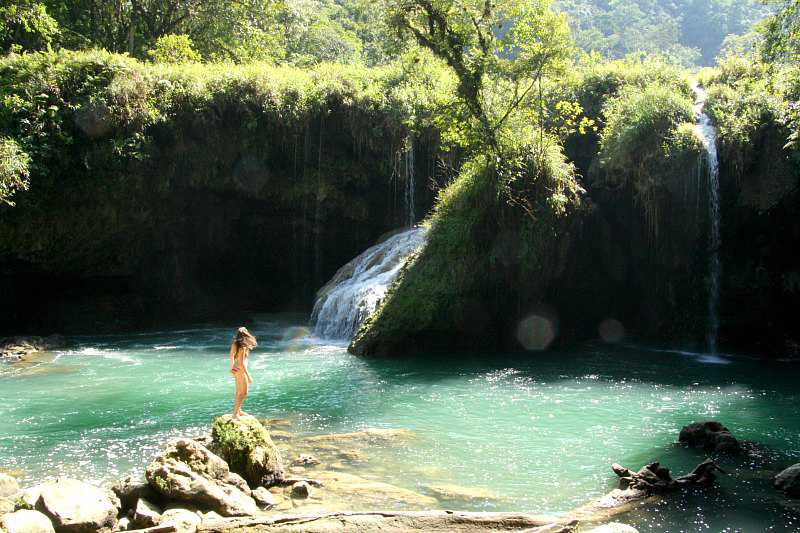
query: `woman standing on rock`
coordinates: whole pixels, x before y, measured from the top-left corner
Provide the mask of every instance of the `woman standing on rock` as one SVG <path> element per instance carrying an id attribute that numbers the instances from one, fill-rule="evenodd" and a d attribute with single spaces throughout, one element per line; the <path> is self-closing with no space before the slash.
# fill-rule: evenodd
<path id="1" fill-rule="evenodd" d="M 247 364 L 247 358 L 251 349 L 255 348 L 257 344 L 256 338 L 244 327 L 239 327 L 234 337 L 230 349 L 230 354 L 231 372 L 234 376 L 236 388 L 235 401 L 232 415 L 234 419 L 247 415 L 241 408 L 248 394 L 249 386 L 253 381 L 248 371 Z"/>

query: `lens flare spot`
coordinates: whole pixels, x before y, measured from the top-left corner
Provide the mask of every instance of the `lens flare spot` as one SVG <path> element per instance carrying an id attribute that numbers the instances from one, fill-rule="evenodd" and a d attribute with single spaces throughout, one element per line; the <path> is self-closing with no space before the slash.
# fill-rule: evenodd
<path id="1" fill-rule="evenodd" d="M 306 340 L 310 335 L 311 333 L 309 329 L 305 327 L 291 327 L 286 330 L 282 340 L 285 343 L 286 351 L 293 352 L 301 351 L 305 348 Z"/>
<path id="2" fill-rule="evenodd" d="M 545 316 L 534 314 L 525 318 L 519 322 L 517 330 L 517 339 L 522 346 L 527 350 L 534 351 L 544 350 L 548 348 L 555 338 L 556 334 L 556 326 L 554 320 Z"/>
<path id="3" fill-rule="evenodd" d="M 607 318 L 598 325 L 598 334 L 603 341 L 607 343 L 619 343 L 625 336 L 625 329 L 621 322 L 615 319 Z"/>

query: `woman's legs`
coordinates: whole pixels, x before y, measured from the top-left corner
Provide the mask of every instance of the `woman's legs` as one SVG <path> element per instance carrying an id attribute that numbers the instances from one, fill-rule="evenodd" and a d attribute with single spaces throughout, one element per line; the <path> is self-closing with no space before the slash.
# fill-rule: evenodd
<path id="1" fill-rule="evenodd" d="M 235 384 L 235 398 L 233 410 L 232 414 L 234 419 L 240 416 L 241 409 L 241 405 L 244 399 L 243 386 L 246 386 L 246 379 L 243 375 L 243 372 L 240 370 L 234 374 Z"/>
<path id="2" fill-rule="evenodd" d="M 249 384 L 246 377 L 243 374 L 241 380 L 242 382 L 240 391 L 241 397 L 239 404 L 239 409 L 238 414 L 241 416 L 248 416 L 241 408 L 248 395 L 249 391 Z"/>

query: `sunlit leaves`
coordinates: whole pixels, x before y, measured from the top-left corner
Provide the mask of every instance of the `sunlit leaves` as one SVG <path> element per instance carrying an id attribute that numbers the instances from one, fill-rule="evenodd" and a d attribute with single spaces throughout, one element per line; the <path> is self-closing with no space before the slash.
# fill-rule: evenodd
<path id="1" fill-rule="evenodd" d="M 29 185 L 29 169 L 30 157 L 19 146 L 14 140 L 7 138 L 0 138 L 0 204 L 15 205 L 11 198 L 16 192 L 26 190 Z"/>

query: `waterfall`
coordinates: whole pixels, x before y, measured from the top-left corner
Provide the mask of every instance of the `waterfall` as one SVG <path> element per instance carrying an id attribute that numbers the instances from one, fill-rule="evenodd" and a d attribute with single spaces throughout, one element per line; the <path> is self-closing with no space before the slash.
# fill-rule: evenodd
<path id="1" fill-rule="evenodd" d="M 318 291 L 311 318 L 314 334 L 320 337 L 346 340 L 352 337 L 360 325 L 377 307 L 384 297 L 388 288 L 399 272 L 406 258 L 425 244 L 426 232 L 424 228 L 416 227 L 393 235 L 368 249 L 339 269 L 330 281 Z"/>
<path id="2" fill-rule="evenodd" d="M 708 321 L 706 336 L 707 349 L 712 353 L 716 353 L 719 325 L 720 277 L 721 273 L 720 250 L 721 239 L 720 234 L 720 195 L 719 168 L 716 144 L 717 134 L 709 116 L 703 111 L 707 97 L 705 90 L 698 85 L 693 88 L 697 96 L 694 108 L 697 121 L 696 130 L 702 139 L 705 150 L 706 164 L 706 171 L 708 178 L 708 208 L 709 224 L 708 247 L 709 268 L 708 277 L 709 281 L 707 307 Z"/>
<path id="3" fill-rule="evenodd" d="M 405 193 L 406 223 L 408 227 L 413 227 L 416 221 L 415 204 L 415 169 L 414 146 L 413 140 L 409 140 L 409 145 L 405 153 Z"/>

